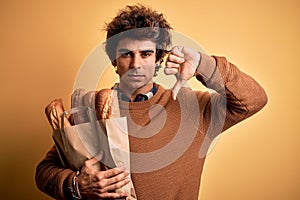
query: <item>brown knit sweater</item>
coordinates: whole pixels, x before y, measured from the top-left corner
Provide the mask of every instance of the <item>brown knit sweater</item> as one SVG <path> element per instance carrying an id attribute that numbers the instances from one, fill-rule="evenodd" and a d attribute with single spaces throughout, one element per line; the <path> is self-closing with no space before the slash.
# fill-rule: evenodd
<path id="1" fill-rule="evenodd" d="M 187 88 L 181 88 L 176 101 L 172 100 L 170 90 L 166 90 L 158 84 L 158 90 L 152 98 L 143 102 L 129 102 L 119 101 L 121 116 L 127 116 L 131 156 L 131 177 L 139 200 L 161 199 L 168 200 L 197 199 L 198 197 L 201 176 L 206 153 L 210 142 L 221 132 L 259 111 L 267 102 L 266 94 L 260 85 L 248 75 L 242 72 L 235 66 L 222 57 L 215 57 L 217 64 L 217 70 L 205 70 L 197 75 L 197 79 L 210 88 L 216 91 L 211 93 L 191 90 Z M 36 182 L 39 189 L 57 199 L 68 199 L 67 188 L 75 172 L 69 169 L 65 169 L 60 162 L 56 149 L 53 147 L 37 167 L 36 176 Z"/>

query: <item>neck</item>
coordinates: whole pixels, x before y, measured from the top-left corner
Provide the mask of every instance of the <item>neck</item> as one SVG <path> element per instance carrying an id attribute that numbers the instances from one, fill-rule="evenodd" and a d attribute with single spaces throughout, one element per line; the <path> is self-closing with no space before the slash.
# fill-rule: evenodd
<path id="1" fill-rule="evenodd" d="M 140 94 L 145 94 L 149 92 L 153 87 L 153 82 L 150 82 L 145 85 L 139 88 L 133 88 L 125 87 L 127 86 L 123 84 L 119 84 L 119 88 L 122 92 L 123 93 L 133 101 L 139 93 Z"/>

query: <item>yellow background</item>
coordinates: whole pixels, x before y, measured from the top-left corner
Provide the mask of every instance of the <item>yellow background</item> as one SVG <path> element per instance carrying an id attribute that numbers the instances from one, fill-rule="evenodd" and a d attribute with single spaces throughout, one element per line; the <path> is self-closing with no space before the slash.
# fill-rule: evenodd
<path id="1" fill-rule="evenodd" d="M 213 1 L 171 0 L 153 0 L 146 4 L 164 13 L 174 29 L 189 36 L 201 44 L 210 54 L 223 55 L 242 69 L 256 78 L 263 86 L 267 92 L 269 99 L 268 105 L 258 114 L 232 128 L 222 135 L 212 153 L 209 154 L 204 170 L 200 195 L 201 200 L 300 200 L 300 165 L 299 156 L 300 146 L 299 121 L 298 117 L 300 96 L 299 90 L 300 18 L 300 1 L 292 0 L 263 0 L 245 1 L 231 0 L 227 1 L 217 0 Z M 105 34 L 102 30 L 104 22 L 115 16 L 116 10 L 134 1 L 118 1 L 114 0 L 104 1 L 76 1 L 40 0 L 16 1 L 0 1 L 0 87 L 1 95 L 0 112 L 1 116 L 0 137 L 0 174 L 1 178 L 0 199 L 51 199 L 36 189 L 34 178 L 35 167 L 52 144 L 50 127 L 44 114 L 44 106 L 57 97 L 62 97 L 65 103 L 69 107 L 69 99 L 77 71 L 85 58 L 93 48 L 104 40 Z"/>

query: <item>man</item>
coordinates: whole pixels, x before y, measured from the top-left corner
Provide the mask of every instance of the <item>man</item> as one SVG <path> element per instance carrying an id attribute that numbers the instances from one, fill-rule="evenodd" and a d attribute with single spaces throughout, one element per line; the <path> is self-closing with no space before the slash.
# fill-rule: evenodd
<path id="1" fill-rule="evenodd" d="M 261 109 L 268 102 L 265 92 L 257 82 L 228 61 L 223 57 L 209 56 L 186 47 L 175 46 L 170 51 L 166 51 L 171 44 L 170 31 L 171 27 L 161 14 L 141 5 L 136 6 L 128 6 L 117 15 L 107 26 L 107 34 L 106 51 L 120 78 L 120 83 L 115 85 L 113 89 L 118 92 L 120 113 L 128 118 L 128 127 L 131 156 L 131 180 L 125 169 L 116 168 L 100 171 L 93 170 L 93 165 L 97 164 L 103 157 L 103 153 L 84 162 L 80 172 L 76 176 L 76 172 L 63 166 L 54 146 L 36 168 L 36 182 L 39 189 L 57 199 L 70 199 L 79 195 L 74 193 L 74 189 L 82 197 L 87 199 L 124 198 L 129 194 L 115 191 L 132 181 L 138 199 L 198 199 L 201 175 L 206 153 L 211 142 L 218 134 L 239 122 L 249 117 Z M 167 56 L 165 74 L 170 75 L 175 75 L 177 82 L 171 90 L 167 90 L 153 81 L 153 77 L 156 73 L 166 54 Z M 182 86 L 188 80 L 195 77 L 204 85 L 215 91 L 211 93 L 191 90 Z M 96 94 L 95 107 L 98 118 L 101 119 L 104 112 L 103 105 L 104 93 L 101 91 Z M 75 189 L 73 180 L 78 181 Z"/>

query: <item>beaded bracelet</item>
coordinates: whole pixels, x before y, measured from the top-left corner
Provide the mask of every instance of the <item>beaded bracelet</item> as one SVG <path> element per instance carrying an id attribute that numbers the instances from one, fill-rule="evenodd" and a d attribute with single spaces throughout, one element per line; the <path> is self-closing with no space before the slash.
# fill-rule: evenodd
<path id="1" fill-rule="evenodd" d="M 71 191 L 72 195 L 72 197 L 75 199 L 73 200 L 82 199 L 82 197 L 79 190 L 78 184 L 78 180 L 77 177 L 81 174 L 79 173 L 81 172 L 77 171 L 75 176 L 73 178 Z"/>

